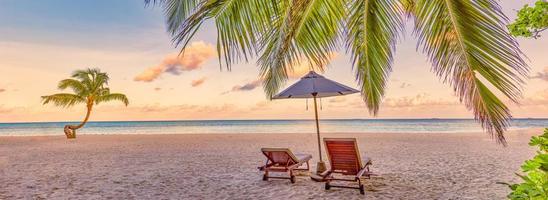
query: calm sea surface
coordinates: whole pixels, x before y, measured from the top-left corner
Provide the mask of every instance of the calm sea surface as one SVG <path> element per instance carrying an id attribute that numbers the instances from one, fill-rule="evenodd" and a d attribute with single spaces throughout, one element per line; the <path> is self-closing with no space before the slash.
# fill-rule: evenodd
<path id="1" fill-rule="evenodd" d="M 138 121 L 116 122 L 91 122 L 87 124 L 85 128 L 79 130 L 77 134 L 178 134 L 201 133 L 279 133 L 315 133 L 315 124 L 313 120 L 201 120 L 199 121 Z M 320 125 L 322 132 L 352 133 L 361 132 L 420 133 L 434 132 L 438 133 L 445 132 L 481 132 L 482 130 L 478 123 L 471 119 L 335 119 L 331 120 L 321 120 Z M 74 124 L 77 122 L 41 122 L 39 123 L 0 123 L 0 136 L 13 135 L 63 135 L 63 126 L 68 123 Z M 511 123 L 511 130 L 516 129 L 539 128 L 548 127 L 548 119 L 514 119 Z"/>

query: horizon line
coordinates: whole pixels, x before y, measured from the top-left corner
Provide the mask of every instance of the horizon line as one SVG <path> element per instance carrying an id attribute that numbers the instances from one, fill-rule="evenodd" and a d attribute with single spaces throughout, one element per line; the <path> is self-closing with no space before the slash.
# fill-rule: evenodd
<path id="1" fill-rule="evenodd" d="M 154 120 L 106 120 L 88 121 L 88 123 L 92 123 L 125 122 L 175 122 L 198 121 L 314 121 L 314 119 L 302 118 L 294 118 L 292 119 L 186 119 Z M 328 120 L 476 120 L 473 118 L 437 118 L 432 118 L 330 118 L 320 119 L 320 121 Z M 27 121 L 29 122 L 21 121 L 17 121 L 15 122 L 0 122 L 0 124 L 13 124 L 36 123 L 77 123 L 81 121 Z M 521 117 L 517 118 L 513 118 L 510 120 L 524 120 L 522 119 L 531 120 L 548 120 L 548 118 L 542 117 L 540 118 Z"/>

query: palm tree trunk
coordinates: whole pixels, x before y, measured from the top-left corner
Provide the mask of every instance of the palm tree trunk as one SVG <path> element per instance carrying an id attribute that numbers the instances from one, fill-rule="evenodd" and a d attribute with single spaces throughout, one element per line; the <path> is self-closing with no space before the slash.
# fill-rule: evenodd
<path id="1" fill-rule="evenodd" d="M 73 125 L 66 125 L 64 128 L 65 135 L 67 136 L 67 139 L 72 139 L 76 138 L 76 130 L 83 127 L 87 122 L 88 121 L 92 110 L 93 104 L 93 102 L 92 101 L 88 101 L 87 106 L 87 111 L 86 115 L 84 119 L 80 124 L 75 126 Z"/>

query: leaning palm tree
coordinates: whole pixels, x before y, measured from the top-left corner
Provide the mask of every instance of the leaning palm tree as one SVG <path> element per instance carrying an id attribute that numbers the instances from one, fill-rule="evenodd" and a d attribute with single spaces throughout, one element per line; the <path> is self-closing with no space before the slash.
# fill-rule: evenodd
<path id="1" fill-rule="evenodd" d="M 172 36 L 174 43 L 184 48 L 204 22 L 211 20 L 216 25 L 217 35 L 217 49 L 221 65 L 225 64 L 229 71 L 232 63 L 257 57 L 264 89 L 269 98 L 287 81 L 294 64 L 305 59 L 313 63 L 313 69 L 323 71 L 330 58 L 331 53 L 344 47 L 350 55 L 357 81 L 361 88 L 361 94 L 371 114 L 376 115 L 382 102 L 391 69 L 396 40 L 401 37 L 406 19 L 414 21 L 414 34 L 418 39 L 418 48 L 427 55 L 432 64 L 431 70 L 445 83 L 450 84 L 458 97 L 487 131 L 505 145 L 504 132 L 508 127 L 511 116 L 509 109 L 504 102 L 510 101 L 517 103 L 522 93 L 522 88 L 529 69 L 522 58 L 522 54 L 514 38 L 509 35 L 505 28 L 507 20 L 496 0 L 144 0 L 148 4 L 160 5 L 164 9 L 168 31 Z"/>
<path id="2" fill-rule="evenodd" d="M 108 87 L 109 75 L 97 69 L 89 69 L 85 70 L 77 70 L 72 75 L 72 79 L 66 79 L 59 82 L 58 89 L 63 90 L 69 88 L 74 92 L 72 93 L 60 93 L 41 97 L 44 105 L 50 103 L 50 102 L 57 106 L 66 107 L 64 108 L 71 107 L 77 104 L 85 104 L 87 109 L 86 115 L 83 121 L 77 125 L 66 125 L 64 128 L 65 135 L 69 138 L 76 138 L 76 130 L 83 127 L 88 122 L 93 106 L 105 102 L 117 100 L 122 102 L 127 106 L 129 103 L 128 99 L 124 94 L 116 93 L 111 93 Z"/>

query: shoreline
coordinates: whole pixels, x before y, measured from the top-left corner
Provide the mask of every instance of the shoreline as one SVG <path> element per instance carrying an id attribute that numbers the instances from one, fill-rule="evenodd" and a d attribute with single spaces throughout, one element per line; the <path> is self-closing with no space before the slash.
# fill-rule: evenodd
<path id="1" fill-rule="evenodd" d="M 120 122 L 124 123 L 129 122 L 185 122 L 218 121 L 316 121 L 313 119 L 308 118 L 296 119 L 286 119 L 281 118 L 277 119 L 184 119 L 172 120 L 168 119 L 162 120 L 114 120 L 110 121 L 108 120 L 88 121 L 94 123 L 113 123 Z M 398 120 L 461 120 L 466 120 L 475 121 L 475 118 L 323 118 L 318 121 L 354 121 L 358 120 L 369 121 Z M 17 124 L 40 123 L 78 123 L 81 121 L 14 121 L 12 122 L 0 122 L 0 124 Z M 546 117 L 531 118 L 527 117 L 521 117 L 517 118 L 513 118 L 512 120 L 548 120 L 548 118 Z"/>
<path id="2" fill-rule="evenodd" d="M 219 133 L 211 132 L 189 133 L 119 133 L 77 133 L 77 137 L 82 136 L 122 136 L 147 135 L 151 136 L 170 135 L 282 135 L 305 134 L 317 134 L 314 132 L 310 132 L 306 133 L 300 132 L 282 132 L 260 133 L 262 132 L 254 133 L 245 132 L 243 133 L 225 133 L 223 132 Z M 470 134 L 484 134 L 487 136 L 489 136 L 487 132 L 483 131 L 462 131 L 440 132 L 429 131 L 417 132 L 410 131 L 406 132 L 376 132 L 372 131 L 370 132 L 321 132 L 321 134 L 355 134 L 359 135 L 376 134 L 427 134 L 425 135 L 431 134 L 435 135 L 446 134 L 450 135 L 457 134 L 469 135 Z M 61 129 L 59 134 L 28 134 L 6 135 L 0 135 L 0 138 L 7 137 L 55 137 L 66 136 L 62 133 Z M 505 134 L 518 134 L 521 132 L 539 131 L 537 132 L 541 133 L 544 128 L 514 128 L 506 131 Z"/>

